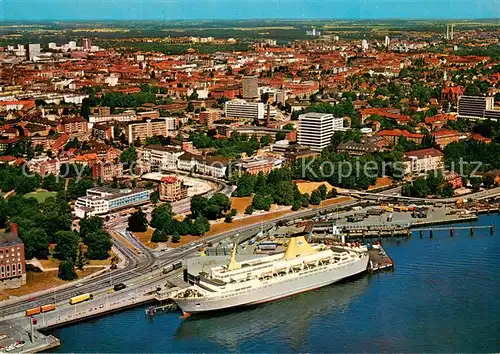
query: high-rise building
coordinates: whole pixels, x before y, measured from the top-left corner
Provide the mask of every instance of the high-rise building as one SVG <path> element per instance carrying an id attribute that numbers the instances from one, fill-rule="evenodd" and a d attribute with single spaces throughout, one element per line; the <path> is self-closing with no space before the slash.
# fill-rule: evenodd
<path id="1" fill-rule="evenodd" d="M 297 141 L 299 145 L 309 146 L 311 150 L 320 152 L 330 144 L 330 141 L 334 131 L 334 119 L 339 120 L 334 118 L 332 114 L 316 113 L 307 113 L 299 116 L 299 126 L 297 134 Z"/>
<path id="2" fill-rule="evenodd" d="M 40 44 L 28 44 L 27 47 L 27 53 L 26 53 L 28 61 L 33 61 L 35 57 L 35 56 L 39 56 L 41 52 L 41 49 Z"/>
<path id="3" fill-rule="evenodd" d="M 363 39 L 361 45 L 362 51 L 367 51 L 369 49 L 369 45 L 367 40 L 365 39 Z"/>
<path id="4" fill-rule="evenodd" d="M 83 41 L 83 50 L 86 51 L 90 51 L 92 47 L 92 43 L 90 39 L 88 38 L 84 38 Z"/>
<path id="5" fill-rule="evenodd" d="M 385 36 L 385 41 L 384 43 L 385 47 L 389 47 L 390 43 L 390 39 L 389 36 Z"/>
<path id="6" fill-rule="evenodd" d="M 264 103 L 260 102 L 248 102 L 241 100 L 233 100 L 225 103 L 225 116 L 229 118 L 254 119 L 264 119 L 265 113 Z"/>
<path id="7" fill-rule="evenodd" d="M 258 98 L 259 97 L 258 86 L 258 77 L 256 76 L 252 76 L 248 77 L 244 77 L 243 80 L 242 84 L 243 92 L 243 98 L 248 99 Z"/>

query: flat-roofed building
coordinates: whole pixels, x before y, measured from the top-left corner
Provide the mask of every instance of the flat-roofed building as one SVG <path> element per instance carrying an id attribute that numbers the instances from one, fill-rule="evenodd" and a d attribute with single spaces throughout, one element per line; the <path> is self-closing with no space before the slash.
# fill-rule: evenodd
<path id="1" fill-rule="evenodd" d="M 183 154 L 181 146 L 175 146 L 153 145 L 142 148 L 142 154 L 141 159 L 143 163 L 149 166 L 152 171 L 173 170 L 177 169 L 177 164 L 179 156 Z"/>
<path id="2" fill-rule="evenodd" d="M 78 198 L 75 204 L 75 213 L 76 217 L 81 218 L 88 216 L 104 215 L 111 212 L 125 208 L 146 203 L 150 200 L 150 192 L 147 190 L 138 188 L 134 189 L 117 189 L 105 187 L 97 187 L 86 190 L 86 196 Z"/>
<path id="3" fill-rule="evenodd" d="M 225 116 L 228 118 L 249 119 L 256 120 L 256 119 L 260 120 L 265 118 L 265 110 L 264 103 L 260 102 L 247 102 L 243 100 L 233 100 L 225 103 Z"/>
<path id="4" fill-rule="evenodd" d="M 297 144 L 291 144 L 285 149 L 284 153 L 285 163 L 292 165 L 298 160 L 308 158 L 313 158 L 318 156 L 319 154 L 318 152 L 314 151 L 308 146 L 304 146 Z"/>
<path id="5" fill-rule="evenodd" d="M 494 106 L 494 97 L 472 96 L 462 96 L 458 98 L 458 111 L 459 117 L 476 119 L 480 118 L 484 118 L 484 114 L 485 110 L 492 110 Z"/>
<path id="6" fill-rule="evenodd" d="M 166 119 L 151 120 L 149 119 L 143 122 L 131 123 L 128 124 L 127 135 L 127 139 L 130 144 L 137 140 L 143 141 L 144 140 L 155 135 L 167 136 L 169 131 L 169 125 L 170 121 Z"/>
<path id="7" fill-rule="evenodd" d="M 179 156 L 178 161 L 178 169 L 187 171 L 191 171 L 199 174 L 221 178 L 225 178 L 227 169 L 229 165 L 229 161 L 228 159 L 216 156 L 198 155 L 193 154 L 186 152 Z"/>
<path id="8" fill-rule="evenodd" d="M 320 152 L 330 144 L 332 136 L 334 132 L 334 118 L 332 114 L 316 113 L 307 113 L 299 116 L 299 125 L 297 133 L 297 143 L 301 145 L 309 146 L 311 150 Z"/>

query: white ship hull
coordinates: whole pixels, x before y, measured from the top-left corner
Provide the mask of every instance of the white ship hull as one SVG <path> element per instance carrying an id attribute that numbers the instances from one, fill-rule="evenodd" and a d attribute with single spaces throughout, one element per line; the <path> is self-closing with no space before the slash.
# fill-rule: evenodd
<path id="1" fill-rule="evenodd" d="M 353 259 L 350 262 L 342 264 L 333 264 L 323 269 L 318 269 L 302 274 L 287 274 L 267 281 L 257 280 L 249 282 L 250 286 L 246 289 L 239 292 L 229 294 L 224 292 L 217 293 L 208 297 L 180 298 L 172 298 L 184 313 L 195 313 L 225 309 L 242 306 L 253 305 L 267 302 L 326 286 L 344 279 L 364 272 L 367 268 L 369 258 L 366 254 L 361 257 Z"/>

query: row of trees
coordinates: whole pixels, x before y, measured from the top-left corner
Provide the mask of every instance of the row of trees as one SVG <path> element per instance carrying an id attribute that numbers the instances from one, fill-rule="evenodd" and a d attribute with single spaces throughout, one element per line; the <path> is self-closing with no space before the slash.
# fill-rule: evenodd
<path id="1" fill-rule="evenodd" d="M 444 198 L 453 197 L 454 193 L 452 188 L 450 184 L 446 182 L 444 177 L 441 171 L 437 171 L 435 172 L 431 172 L 425 177 L 419 178 L 415 180 L 411 183 L 405 184 L 402 189 L 402 195 L 406 196 L 424 198 L 430 195 L 439 196 Z"/>
<path id="2" fill-rule="evenodd" d="M 166 242 L 171 238 L 172 242 L 179 242 L 182 235 L 196 235 L 201 236 L 210 229 L 210 224 L 207 218 L 200 214 L 192 214 L 191 218 L 184 218 L 184 220 L 180 221 L 176 219 L 171 206 L 168 202 L 155 208 L 153 211 L 150 226 L 156 229 L 154 230 L 151 241 L 156 242 Z M 148 226 L 148 222 L 146 216 L 142 210 L 138 209 L 129 217 L 128 224 L 129 231 L 138 232 L 143 232 L 147 230 Z"/>
<path id="3" fill-rule="evenodd" d="M 263 146 L 267 145 L 271 142 L 268 137 L 263 137 L 259 140 L 254 136 L 250 137 L 247 135 L 236 132 L 232 133 L 230 138 L 216 139 L 214 137 L 217 131 L 211 130 L 206 133 L 202 132 L 192 132 L 190 135 L 190 139 L 195 147 L 199 149 L 209 148 L 213 148 L 217 149 L 215 155 L 231 158 L 235 158 L 244 153 L 249 156 L 254 154 L 256 150 Z"/>
<path id="4" fill-rule="evenodd" d="M 286 205 L 291 205 L 294 210 L 300 209 L 300 207 L 308 205 L 309 196 L 300 193 L 295 183 L 293 183 L 291 171 L 287 168 L 275 169 L 265 176 L 262 172 L 257 175 L 253 175 L 245 173 L 240 176 L 233 176 L 233 180 L 236 184 L 237 188 L 232 196 L 241 197 L 247 197 L 253 195 L 253 200 L 252 205 L 247 208 L 246 213 L 250 214 L 255 210 L 269 210 L 271 204 Z"/>
<path id="5" fill-rule="evenodd" d="M 478 171 L 486 171 L 500 168 L 500 161 L 497 156 L 500 156 L 500 144 L 494 142 L 490 143 L 486 143 L 469 139 L 451 143 L 444 148 L 445 160 L 447 167 L 463 175 L 469 175 L 478 167 L 479 167 Z"/>

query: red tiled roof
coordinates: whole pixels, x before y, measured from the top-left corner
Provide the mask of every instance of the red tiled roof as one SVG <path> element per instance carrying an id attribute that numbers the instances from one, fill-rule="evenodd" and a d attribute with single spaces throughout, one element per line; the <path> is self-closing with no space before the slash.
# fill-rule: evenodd
<path id="1" fill-rule="evenodd" d="M 427 148 L 425 149 L 421 149 L 417 150 L 409 151 L 404 154 L 405 157 L 415 157 L 419 159 L 427 157 L 441 157 L 445 155 L 440 151 L 434 148 Z"/>

